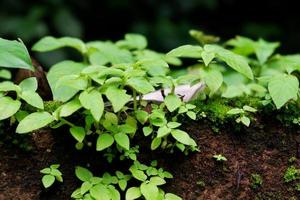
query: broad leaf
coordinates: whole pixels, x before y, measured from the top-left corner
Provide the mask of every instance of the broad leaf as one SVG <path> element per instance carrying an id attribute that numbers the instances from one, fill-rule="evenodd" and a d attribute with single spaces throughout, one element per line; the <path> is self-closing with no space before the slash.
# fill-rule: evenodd
<path id="1" fill-rule="evenodd" d="M 84 139 L 86 134 L 85 129 L 83 127 L 75 126 L 73 127 L 71 127 L 70 130 L 71 135 L 79 142 L 81 143 L 81 141 L 82 143 Z"/>
<path id="2" fill-rule="evenodd" d="M 104 104 L 101 93 L 100 92 L 96 90 L 92 90 L 91 92 L 85 91 L 84 91 L 80 94 L 79 99 L 83 107 L 89 110 L 90 110 L 91 113 L 96 121 L 99 121 L 102 116 L 104 109 Z"/>
<path id="3" fill-rule="evenodd" d="M 134 34 L 130 33 L 125 35 L 125 40 L 123 40 L 119 41 L 115 44 L 120 47 L 124 47 L 130 49 L 137 49 L 141 50 L 146 48 L 147 44 L 147 40 L 146 39 L 143 35 L 138 34 Z"/>
<path id="4" fill-rule="evenodd" d="M 89 181 L 93 176 L 93 175 L 88 169 L 78 166 L 77 166 L 75 170 L 75 174 L 78 179 L 84 182 L 87 181 Z"/>
<path id="5" fill-rule="evenodd" d="M 80 102 L 78 98 L 76 98 L 67 103 L 63 105 L 62 106 L 60 112 L 60 117 L 66 117 L 71 115 L 75 112 L 81 108 L 81 106 Z"/>
<path id="6" fill-rule="evenodd" d="M 144 94 L 150 93 L 150 92 L 154 91 L 154 87 L 151 85 L 149 81 L 148 81 L 143 77 L 134 77 L 130 78 L 127 82 L 127 84 L 137 91 L 138 92 Z"/>
<path id="7" fill-rule="evenodd" d="M 84 43 L 80 40 L 76 38 L 69 37 L 55 38 L 51 36 L 46 36 L 37 42 L 32 48 L 33 51 L 45 52 L 55 50 L 64 47 L 69 47 L 77 49 L 77 50 L 83 54 L 86 53 L 87 50 Z"/>
<path id="8" fill-rule="evenodd" d="M 0 97 L 0 120 L 2 120 L 8 118 L 12 116 L 20 109 L 21 103 L 20 101 L 16 100 L 14 100 L 10 97 Z"/>
<path id="9" fill-rule="evenodd" d="M 17 127 L 16 132 L 19 133 L 27 133 L 32 131 L 46 126 L 52 122 L 54 121 L 54 117 L 50 114 L 47 112 L 36 112 L 27 116 L 21 121 Z"/>
<path id="10" fill-rule="evenodd" d="M 25 91 L 21 93 L 20 97 L 25 101 L 32 106 L 33 106 L 40 109 L 44 109 L 44 104 L 42 98 L 38 95 L 39 94 L 33 91 L 29 90 L 27 91 Z"/>
<path id="11" fill-rule="evenodd" d="M 43 186 L 46 188 L 49 188 L 55 181 L 55 177 L 52 175 L 44 175 L 42 179 Z"/>
<path id="12" fill-rule="evenodd" d="M 103 134 L 102 134 L 98 137 L 97 141 L 96 148 L 97 151 L 101 151 L 109 147 L 114 143 L 114 139 L 112 135 L 105 133 Z"/>
<path id="13" fill-rule="evenodd" d="M 151 200 L 156 199 L 159 193 L 158 187 L 150 182 L 151 183 L 142 183 L 140 189 L 141 189 L 141 193 L 142 193 L 146 200 Z"/>
<path id="14" fill-rule="evenodd" d="M 122 133 L 118 133 L 114 135 L 114 138 L 118 145 L 119 145 L 124 148 L 124 149 L 129 150 L 130 146 L 130 142 L 129 138 L 126 134 Z"/>
<path id="15" fill-rule="evenodd" d="M 169 95 L 165 97 L 164 102 L 169 111 L 172 112 L 174 111 L 181 106 L 182 103 L 180 99 L 177 95 L 173 94 L 169 94 Z"/>
<path id="16" fill-rule="evenodd" d="M 272 78 L 268 85 L 268 89 L 272 99 L 278 109 L 280 108 L 287 102 L 291 99 L 297 98 L 297 94 L 299 89 L 299 82 L 297 78 L 295 76 L 291 75 L 280 75 Z"/>
<path id="17" fill-rule="evenodd" d="M 177 129 L 171 131 L 171 135 L 179 142 L 186 145 L 191 145 L 191 139 L 189 135 L 184 131 Z"/>
<path id="18" fill-rule="evenodd" d="M 19 84 L 19 87 L 21 87 L 22 91 L 36 91 L 38 87 L 38 83 L 36 77 L 33 77 L 25 79 Z"/>
<path id="19" fill-rule="evenodd" d="M 125 104 L 129 102 L 131 97 L 130 95 L 126 94 L 126 90 L 124 90 L 114 87 L 109 87 L 105 92 L 106 97 L 107 97 L 112 104 L 112 105 L 114 112 L 117 112 L 121 110 L 125 105 Z"/>
<path id="20" fill-rule="evenodd" d="M 180 57 L 197 58 L 201 58 L 201 53 L 203 52 L 203 48 L 199 46 L 191 45 L 185 45 L 178 47 L 172 50 L 168 53 L 166 54 L 169 56 Z"/>
<path id="21" fill-rule="evenodd" d="M 51 88 L 53 95 L 54 100 L 65 102 L 67 101 L 75 95 L 79 90 L 68 86 L 62 86 L 57 88 L 57 83 L 60 78 L 67 75 L 79 75 L 81 71 L 86 67 L 83 63 L 78 63 L 71 61 L 64 61 L 52 66 L 47 75 L 47 78 Z"/>
<path id="22" fill-rule="evenodd" d="M 229 66 L 240 73 L 244 75 L 250 79 L 253 79 L 253 75 L 252 71 L 245 58 L 232 52 L 221 47 L 216 45 L 205 45 L 204 48 L 206 51 L 215 53 L 216 57 L 223 61 Z"/>
<path id="23" fill-rule="evenodd" d="M 1 67 L 14 68 L 20 68 L 27 69 L 33 71 L 34 71 L 34 67 L 32 65 L 31 59 L 27 50 L 25 46 L 22 42 L 17 41 L 13 41 L 7 40 L 0 38 L 0 65 Z"/>
<path id="24" fill-rule="evenodd" d="M 133 187 L 129 188 L 126 192 L 125 199 L 128 200 L 133 200 L 138 199 L 142 195 L 139 187 Z"/>

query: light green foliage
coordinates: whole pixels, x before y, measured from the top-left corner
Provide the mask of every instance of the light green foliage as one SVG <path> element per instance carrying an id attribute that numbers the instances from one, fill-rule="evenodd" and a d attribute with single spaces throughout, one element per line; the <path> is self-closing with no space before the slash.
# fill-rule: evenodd
<path id="1" fill-rule="evenodd" d="M 286 183 L 294 181 L 300 179 L 300 169 L 299 169 L 292 165 L 293 166 L 288 167 L 285 173 L 283 179 L 284 177 L 284 180 Z"/>
<path id="2" fill-rule="evenodd" d="M 61 166 L 58 164 L 52 164 L 54 165 L 50 165 L 50 167 L 40 170 L 40 173 L 44 174 L 42 178 L 42 182 L 44 187 L 47 188 L 51 187 L 54 184 L 55 180 L 60 181 L 58 182 L 63 182 L 62 174 L 58 168 Z"/>
<path id="3" fill-rule="evenodd" d="M 213 158 L 217 161 L 222 162 L 227 161 L 227 158 L 221 154 L 216 154 L 218 155 L 214 155 Z"/>
<path id="4" fill-rule="evenodd" d="M 208 36 L 201 32 L 193 30 L 190 33 L 201 45 L 183 45 L 164 54 L 147 49 L 147 41 L 144 36 L 137 34 L 126 34 L 124 38 L 116 42 L 108 41 L 94 41 L 86 43 L 78 39 L 69 37 L 57 38 L 48 36 L 37 42 L 33 47 L 34 51 L 44 52 L 66 47 L 75 49 L 82 55 L 82 61 L 62 61 L 52 66 L 47 74 L 47 78 L 57 105 L 49 109 L 37 93 L 37 82 L 35 78 L 26 79 L 17 85 L 9 81 L 0 81 L 0 120 L 11 118 L 11 122 L 18 121 L 16 132 L 27 133 L 46 126 L 53 128 L 68 126 L 70 134 L 77 143 L 75 147 L 79 150 L 86 148 L 93 148 L 106 158 L 109 163 L 115 159 L 126 160 L 133 163 L 129 169 L 130 175 L 117 171 L 112 175 L 106 172 L 102 177 L 97 177 L 84 167 L 76 167 L 75 174 L 83 183 L 72 195 L 72 199 L 111 199 L 116 200 L 125 195 L 128 200 L 141 198 L 148 199 L 177 200 L 181 198 L 173 194 L 165 193 L 159 186 L 166 184 L 166 178 L 172 178 L 171 174 L 157 167 L 157 162 L 152 162 L 150 167 L 139 163 L 139 147 L 145 149 L 147 145 L 136 145 L 137 138 L 144 137 L 152 151 L 159 149 L 171 152 L 178 150 L 186 154 L 197 150 L 197 143 L 184 129 L 182 120 L 188 117 L 192 120 L 206 118 L 218 125 L 232 119 L 249 127 L 253 114 L 262 107 L 271 105 L 272 109 L 283 109 L 291 105 L 299 109 L 299 83 L 300 59 L 299 55 L 273 55 L 279 43 L 268 42 L 261 39 L 257 41 L 242 37 L 238 37 L 227 42 L 226 45 L 216 44 L 220 39 L 213 36 Z M 23 44 L 16 41 L 8 41 L 0 39 L 0 66 L 32 69 L 30 58 Z M 183 84 L 192 85 L 201 81 L 205 86 L 197 94 L 196 106 L 188 102 L 184 102 L 185 98 L 177 94 Z M 142 96 L 157 90 L 167 91 L 158 102 L 145 102 Z M 195 59 L 195 65 L 189 66 L 178 73 L 172 73 L 173 65 L 182 65 L 181 58 Z M 45 187 L 49 187 L 57 178 L 49 167 L 43 181 Z M 285 176 L 285 180 L 298 179 L 299 171 L 295 168 L 289 168 Z M 0 70 L 0 78 L 9 79 L 11 75 L 7 70 Z M 213 156 L 218 161 L 227 161 L 222 154 Z M 20 109 L 22 103 L 31 109 Z M 130 179 L 134 179 L 129 189 L 127 186 Z M 246 98 L 250 101 L 240 101 L 236 98 Z M 256 99 L 252 105 L 250 99 Z M 6 96 L 11 93 L 15 96 Z"/>
<path id="5" fill-rule="evenodd" d="M 34 67 L 32 66 L 31 59 L 27 50 L 25 46 L 22 42 L 23 41 L 13 41 L 7 40 L 0 38 L 0 67 L 13 68 L 21 68 L 30 70 L 34 71 Z M 2 77 L 4 72 L 5 71 L 2 71 Z M 8 77 L 7 75 L 4 77 Z"/>
<path id="6" fill-rule="evenodd" d="M 261 187 L 263 183 L 263 179 L 262 179 L 261 175 L 257 174 L 251 174 L 251 187 L 254 189 Z"/>
<path id="7" fill-rule="evenodd" d="M 238 116 L 240 117 L 236 118 L 236 122 L 238 123 L 242 122 L 241 123 L 248 127 L 249 126 L 251 121 L 250 120 L 249 116 L 246 116 L 250 114 L 248 113 L 254 113 L 258 111 L 255 108 L 245 105 L 244 104 L 243 108 L 234 108 L 228 111 L 227 114 L 228 115 L 240 115 Z"/>

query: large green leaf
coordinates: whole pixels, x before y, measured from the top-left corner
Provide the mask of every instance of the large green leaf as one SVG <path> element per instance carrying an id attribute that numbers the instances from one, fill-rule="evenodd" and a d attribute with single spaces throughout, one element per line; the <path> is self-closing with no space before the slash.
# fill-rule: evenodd
<path id="1" fill-rule="evenodd" d="M 32 131 L 46 126 L 52 122 L 54 121 L 54 117 L 50 114 L 47 112 L 36 112 L 27 116 L 21 121 L 17 127 L 16 132 L 19 133 L 27 133 Z"/>
<path id="2" fill-rule="evenodd" d="M 89 92 L 88 91 L 84 91 L 80 94 L 79 99 L 83 107 L 89 110 L 90 110 L 91 113 L 96 121 L 99 121 L 102 116 L 104 109 L 104 104 L 101 93 L 100 92 L 96 90 L 93 90 Z"/>
<path id="3" fill-rule="evenodd" d="M 205 45 L 204 47 L 205 51 L 215 53 L 216 57 L 223 61 L 229 66 L 240 73 L 244 75 L 250 79 L 253 79 L 253 74 L 251 69 L 249 65 L 248 64 L 247 60 L 243 57 L 230 51 L 223 48 L 219 46 L 215 45 Z"/>
<path id="4" fill-rule="evenodd" d="M 33 51 L 45 52 L 55 50 L 64 47 L 69 47 L 77 49 L 77 50 L 83 54 L 86 53 L 87 50 L 85 44 L 80 40 L 76 38 L 68 37 L 57 38 L 50 36 L 46 36 L 37 42 L 32 48 Z"/>
<path id="5" fill-rule="evenodd" d="M 10 97 L 0 97 L 0 120 L 2 120 L 8 118 L 12 116 L 20 109 L 21 103 L 20 101 L 16 100 L 14 100 Z"/>
<path id="6" fill-rule="evenodd" d="M 114 87 L 110 87 L 106 90 L 105 94 L 109 100 L 112 104 L 112 105 L 114 112 L 118 112 L 119 111 L 124 107 L 126 103 L 130 101 L 131 96 L 127 94 L 126 95 L 126 90 L 124 90 Z"/>
<path id="7" fill-rule="evenodd" d="M 30 70 L 34 71 L 34 67 L 32 65 L 31 59 L 29 54 L 25 46 L 22 42 L 17 41 L 13 41 L 7 40 L 0 38 L 0 65 L 1 67 L 14 68 L 21 68 Z"/>
<path id="8" fill-rule="evenodd" d="M 47 75 L 47 78 L 51 88 L 53 95 L 54 100 L 65 102 L 67 101 L 75 95 L 79 90 L 68 86 L 63 86 L 57 87 L 57 83 L 60 78 L 67 75 L 79 75 L 82 70 L 86 67 L 86 65 L 82 63 L 78 63 L 71 61 L 64 61 L 52 66 Z"/>
<path id="9" fill-rule="evenodd" d="M 295 76 L 291 75 L 278 75 L 280 76 L 276 76 L 271 79 L 268 85 L 268 89 L 272 99 L 276 105 L 277 109 L 281 108 L 285 103 L 291 99 L 297 98 L 297 94 L 299 89 L 299 82 L 297 78 Z"/>

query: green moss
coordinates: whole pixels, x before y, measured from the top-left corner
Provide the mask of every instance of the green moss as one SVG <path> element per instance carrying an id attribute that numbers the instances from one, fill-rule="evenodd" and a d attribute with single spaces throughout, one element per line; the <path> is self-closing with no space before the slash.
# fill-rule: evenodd
<path id="1" fill-rule="evenodd" d="M 62 102 L 56 101 L 47 101 L 45 102 L 44 103 L 44 110 L 48 112 L 54 112 L 57 108 L 63 104 Z"/>

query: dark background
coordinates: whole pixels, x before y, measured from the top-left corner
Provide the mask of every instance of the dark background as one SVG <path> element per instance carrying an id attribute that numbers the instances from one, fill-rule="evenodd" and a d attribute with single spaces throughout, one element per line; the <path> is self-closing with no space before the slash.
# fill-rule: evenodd
<path id="1" fill-rule="evenodd" d="M 199 29 L 207 33 L 218 35 L 224 40 L 240 35 L 246 36 L 256 39 L 260 37 L 273 41 L 280 41 L 282 46 L 280 51 L 286 53 L 294 53 L 300 50 L 300 23 L 299 8 L 297 1 L 255 0 L 175 0 L 171 1 L 165 0 L 118 0 L 63 0 L 0 0 L 0 36 L 4 38 L 13 39 L 20 37 L 27 45 L 31 45 L 41 37 L 45 35 L 64 36 L 72 36 L 79 37 L 86 41 L 99 39 L 102 40 L 108 39 L 115 40 L 121 39 L 126 32 L 136 32 L 145 34 L 149 39 L 150 47 L 160 51 L 167 51 L 174 47 L 188 42 L 192 42 L 188 34 L 188 30 L 193 29 Z"/>

